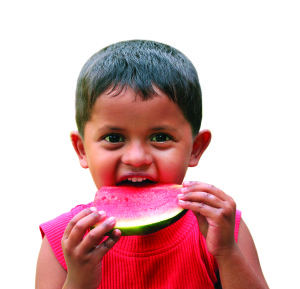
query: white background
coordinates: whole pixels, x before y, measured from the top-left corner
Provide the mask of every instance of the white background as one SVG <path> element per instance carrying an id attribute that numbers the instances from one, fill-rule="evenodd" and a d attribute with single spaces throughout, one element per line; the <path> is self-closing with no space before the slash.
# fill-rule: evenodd
<path id="1" fill-rule="evenodd" d="M 266 279 L 272 289 L 299 288 L 299 203 L 299 136 L 300 56 L 299 31 L 300 23 L 298 1 L 231 1 L 99 1 L 3 1 L 0 8 L 1 50 L 1 96 L 0 100 L 1 134 L 1 219 L 1 269 L 0 288 L 7 288 L 34 288 L 35 268 L 41 240 L 38 226 L 80 203 L 91 202 L 96 191 L 88 172 L 80 167 L 69 139 L 69 131 L 76 129 L 74 118 L 74 95 L 77 77 L 82 66 L 91 55 L 105 46 L 122 40 L 137 39 L 146 39 L 164 42 L 177 48 L 187 55 L 197 68 L 203 92 L 204 114 L 202 128 L 211 129 L 213 136 L 212 142 L 197 168 L 190 169 L 187 179 L 199 180 L 214 184 L 233 196 L 255 240 Z"/>

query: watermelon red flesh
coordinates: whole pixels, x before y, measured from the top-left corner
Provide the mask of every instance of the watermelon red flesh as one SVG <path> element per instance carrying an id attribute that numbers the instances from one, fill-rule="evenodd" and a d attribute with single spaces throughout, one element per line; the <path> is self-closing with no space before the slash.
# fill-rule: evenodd
<path id="1" fill-rule="evenodd" d="M 178 206 L 178 200 L 177 195 L 180 193 L 181 185 L 165 184 L 157 184 L 140 187 L 127 186 L 109 187 L 102 187 L 96 194 L 93 206 L 94 206 L 99 210 L 104 210 L 108 216 L 114 216 L 117 221 L 115 228 L 118 228 L 122 231 L 123 235 L 142 235 L 151 233 L 163 228 L 173 223 L 181 217 L 186 211 Z"/>

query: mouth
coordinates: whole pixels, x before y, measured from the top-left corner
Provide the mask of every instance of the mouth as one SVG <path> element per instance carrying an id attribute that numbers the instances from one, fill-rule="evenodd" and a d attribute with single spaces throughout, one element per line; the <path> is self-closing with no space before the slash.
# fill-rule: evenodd
<path id="1" fill-rule="evenodd" d="M 133 186 L 140 187 L 149 185 L 157 183 L 155 181 L 149 178 L 145 177 L 138 176 L 134 176 L 132 177 L 128 177 L 123 179 L 115 185 L 120 186 Z"/>

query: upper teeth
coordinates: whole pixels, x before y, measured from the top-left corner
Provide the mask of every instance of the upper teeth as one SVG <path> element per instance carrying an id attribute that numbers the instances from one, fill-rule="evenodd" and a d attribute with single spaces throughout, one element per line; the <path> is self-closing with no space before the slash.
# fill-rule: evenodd
<path id="1" fill-rule="evenodd" d="M 128 181 L 137 182 L 141 182 L 147 179 L 143 177 L 132 177 L 131 179 L 131 177 L 127 179 Z"/>

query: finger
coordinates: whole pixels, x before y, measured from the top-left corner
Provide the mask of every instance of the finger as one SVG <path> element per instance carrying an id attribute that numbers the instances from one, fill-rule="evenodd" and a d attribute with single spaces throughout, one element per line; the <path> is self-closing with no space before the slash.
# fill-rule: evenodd
<path id="1" fill-rule="evenodd" d="M 95 249 L 95 252 L 99 253 L 102 257 L 103 256 L 119 241 L 121 236 L 121 231 L 117 229 L 115 229 L 110 236 Z"/>
<path id="2" fill-rule="evenodd" d="M 72 230 L 79 220 L 92 213 L 91 207 L 83 210 L 74 216 L 68 224 L 65 230 L 63 235 L 63 239 L 67 239 L 69 236 Z"/>
<path id="3" fill-rule="evenodd" d="M 116 223 L 116 219 L 114 217 L 110 217 L 97 224 L 97 226 L 90 231 L 85 237 L 82 242 L 81 247 L 82 245 L 82 250 L 86 253 L 91 251 L 92 250 L 98 245 L 100 240 L 103 238 L 106 233 L 113 229 Z"/>
<path id="4" fill-rule="evenodd" d="M 98 212 L 91 209 L 91 213 L 87 215 L 79 216 L 79 218 L 75 218 L 72 223 L 72 229 L 67 239 L 70 246 L 75 246 L 79 244 L 82 240 L 87 231 L 88 230 L 94 225 L 98 222 L 99 222 L 103 221 L 106 217 L 105 212 L 101 211 L 102 212 Z"/>
<path id="5" fill-rule="evenodd" d="M 229 195 L 228 195 L 218 188 L 210 184 L 202 183 L 200 183 L 200 187 L 202 189 L 209 194 L 218 198 L 223 202 L 219 203 L 222 205 L 219 207 L 218 208 L 222 209 L 222 212 L 227 216 L 231 216 L 232 212 L 235 212 L 236 206 L 236 204 L 233 198 Z M 199 184 L 195 184 L 193 185 L 192 186 L 192 190 L 196 190 L 198 188 L 197 185 Z"/>
<path id="6" fill-rule="evenodd" d="M 204 203 L 209 206 L 216 208 L 221 208 L 223 203 L 223 201 L 214 195 L 207 192 L 200 192 L 196 191 L 194 192 L 188 192 L 184 194 L 179 194 L 178 197 L 179 200 L 194 202 L 200 203 Z"/>
<path id="7" fill-rule="evenodd" d="M 234 220 L 235 218 L 236 209 L 236 205 L 232 198 L 228 201 L 223 201 L 221 207 L 217 208 L 210 206 L 203 202 L 195 202 L 187 201 L 179 199 L 178 203 L 180 207 L 184 208 L 185 209 L 193 211 L 194 213 L 198 213 L 202 215 L 208 219 L 223 220 Z"/>
<path id="8" fill-rule="evenodd" d="M 215 208 L 208 205 L 203 202 L 193 202 L 189 201 L 179 200 L 178 202 L 179 206 L 185 209 L 193 211 L 194 213 L 198 213 L 207 218 L 213 218 L 218 214 L 220 210 L 219 208 Z"/>
<path id="9" fill-rule="evenodd" d="M 183 189 L 182 187 L 181 192 L 185 194 L 186 193 L 190 192 L 199 191 L 206 192 L 213 195 L 217 197 L 223 201 L 227 200 L 231 197 L 230 196 L 226 194 L 221 190 L 214 186 L 210 184 L 199 182 L 185 182 L 183 185 Z"/>

